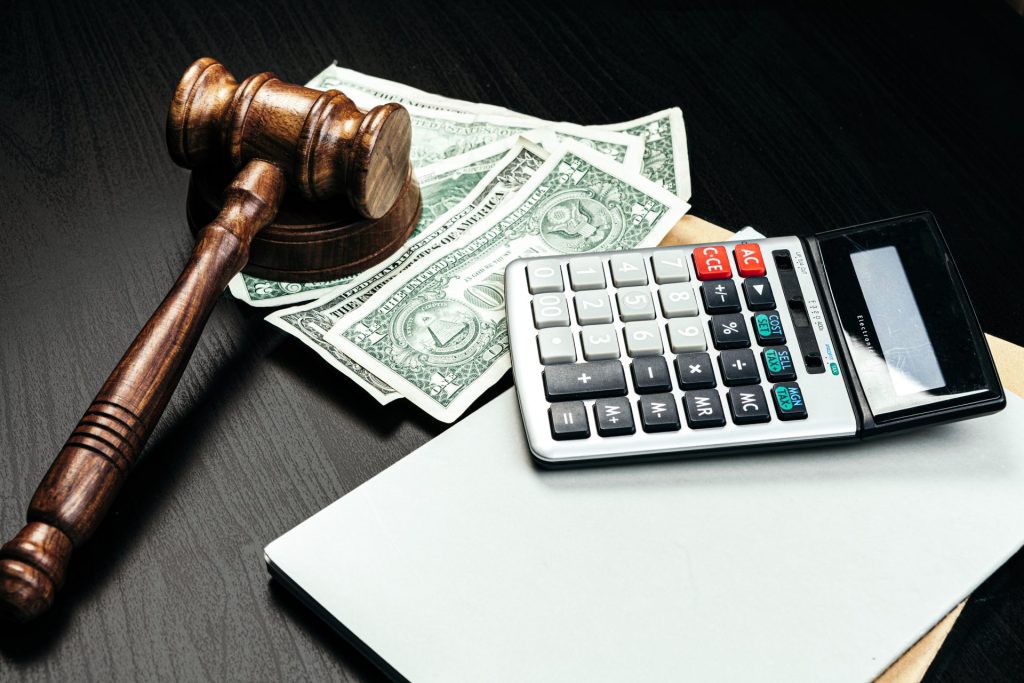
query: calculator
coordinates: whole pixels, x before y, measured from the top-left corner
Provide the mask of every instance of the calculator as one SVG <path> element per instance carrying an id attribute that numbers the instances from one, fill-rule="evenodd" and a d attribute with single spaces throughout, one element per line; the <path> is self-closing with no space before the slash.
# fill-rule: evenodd
<path id="1" fill-rule="evenodd" d="M 514 380 L 530 450 L 537 463 L 551 467 L 731 453 L 864 438 L 908 428 L 991 413 L 1005 406 L 1005 398 L 986 342 L 951 255 L 932 214 L 922 213 L 802 237 L 767 238 L 743 242 L 663 247 L 617 252 L 532 257 L 512 261 L 505 270 L 506 306 Z"/>

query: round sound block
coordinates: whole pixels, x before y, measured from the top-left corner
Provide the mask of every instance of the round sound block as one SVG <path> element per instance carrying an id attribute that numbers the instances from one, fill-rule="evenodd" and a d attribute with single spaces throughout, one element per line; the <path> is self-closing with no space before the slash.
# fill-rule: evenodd
<path id="1" fill-rule="evenodd" d="M 275 221 L 260 231 L 252 241 L 248 263 L 242 271 L 253 276 L 279 281 L 306 282 L 331 280 L 359 272 L 382 261 L 399 249 L 412 233 L 420 217 L 421 205 L 419 186 L 410 173 L 392 207 L 382 218 L 374 220 L 361 217 L 343 200 L 312 202 L 291 191 L 287 193 Z M 223 191 L 233 178 L 233 171 L 222 169 L 197 169 L 191 173 L 187 203 L 188 223 L 195 234 L 215 218 L 222 205 Z"/>

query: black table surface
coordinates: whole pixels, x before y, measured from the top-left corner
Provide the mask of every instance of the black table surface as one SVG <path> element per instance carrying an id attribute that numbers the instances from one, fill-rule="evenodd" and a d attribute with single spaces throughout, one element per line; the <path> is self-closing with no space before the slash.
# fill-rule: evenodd
<path id="1" fill-rule="evenodd" d="M 336 58 L 342 65 L 455 97 L 498 104 L 544 118 L 603 125 L 679 104 L 685 114 L 693 186 L 692 213 L 729 228 L 752 224 L 768 235 L 803 234 L 929 208 L 943 227 L 986 331 L 1024 344 L 1024 298 L 1020 284 L 1024 218 L 1024 21 L 1002 2 L 888 4 L 856 1 L 846 10 L 742 2 L 699 8 L 667 2 L 598 7 L 591 3 L 402 4 L 303 2 L 282 3 L 148 2 L 34 2 L 5 3 L 0 28 L 0 526 L 5 538 L 20 528 L 31 493 L 84 408 L 183 266 L 192 243 L 184 218 L 187 174 L 168 159 L 163 130 L 170 93 L 185 66 L 204 53 L 218 57 L 239 77 L 269 68 L 288 80 L 304 82 Z M 77 555 L 54 611 L 34 626 L 0 631 L 0 679 L 316 679 L 380 680 L 372 666 L 267 576 L 261 552 L 266 543 L 401 458 L 443 428 L 402 401 L 381 408 L 296 341 L 262 321 L 264 313 L 223 296 L 143 461 L 98 534 Z M 976 592 L 927 675 L 933 681 L 1024 679 L 1024 561 L 1019 554 Z"/>

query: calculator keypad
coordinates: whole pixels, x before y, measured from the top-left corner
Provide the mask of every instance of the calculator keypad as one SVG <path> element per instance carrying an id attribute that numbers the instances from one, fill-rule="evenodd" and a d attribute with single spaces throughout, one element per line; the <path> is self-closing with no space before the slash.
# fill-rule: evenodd
<path id="1" fill-rule="evenodd" d="M 716 429 L 762 432 L 764 440 L 773 440 L 772 424 L 808 419 L 809 414 L 793 350 L 786 343 L 792 318 L 779 312 L 773 282 L 779 287 L 778 278 L 769 271 L 772 253 L 751 242 L 737 245 L 708 245 L 528 260 L 519 287 L 529 291 L 536 347 L 534 358 L 549 407 L 548 425 L 551 439 L 626 444 L 635 439 L 665 439 L 686 451 L 685 433 L 710 434 Z M 541 407 L 519 388 L 524 415 Z M 518 346 L 513 338 L 513 355 L 519 384 Z M 701 437 L 701 444 L 713 443 L 715 438 Z M 787 284 L 783 303 L 792 296 Z M 763 437 L 746 438 L 747 444 Z"/>

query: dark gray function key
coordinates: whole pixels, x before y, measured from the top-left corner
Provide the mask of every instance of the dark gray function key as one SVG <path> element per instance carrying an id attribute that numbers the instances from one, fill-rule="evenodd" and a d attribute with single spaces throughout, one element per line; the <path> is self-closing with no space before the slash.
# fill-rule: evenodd
<path id="1" fill-rule="evenodd" d="M 627 435 L 635 433 L 635 425 L 628 398 L 614 398 L 600 399 L 595 402 L 593 407 L 596 427 L 599 435 L 603 437 L 612 436 Z"/>
<path id="2" fill-rule="evenodd" d="M 763 349 L 761 354 L 764 365 L 767 378 L 771 382 L 778 382 L 795 380 L 797 376 L 792 356 L 787 346 L 777 346 Z"/>
<path id="3" fill-rule="evenodd" d="M 709 353 L 697 353 L 688 353 L 677 355 L 674 362 L 678 381 L 681 389 L 686 390 L 716 387 L 716 381 L 713 367 Z"/>
<path id="4" fill-rule="evenodd" d="M 729 313 L 741 311 L 741 306 L 739 296 L 733 280 L 720 280 L 703 283 L 700 288 L 706 311 L 709 314 Z"/>
<path id="5" fill-rule="evenodd" d="M 758 343 L 763 346 L 768 345 L 777 345 L 784 344 L 786 340 L 780 315 L 775 309 L 758 313 L 751 317 L 752 323 Z"/>
<path id="6" fill-rule="evenodd" d="M 750 346 L 750 341 L 745 320 L 742 314 L 725 314 L 723 315 L 713 315 L 709 323 L 712 337 L 715 348 L 720 349 L 745 348 Z"/>
<path id="7" fill-rule="evenodd" d="M 587 438 L 591 435 L 584 404 L 580 401 L 570 401 L 552 404 L 549 408 L 549 418 L 552 437 L 556 440 L 563 440 Z"/>
<path id="8" fill-rule="evenodd" d="M 552 401 L 619 396 L 624 396 L 627 391 L 625 376 L 621 363 L 615 360 L 546 366 L 543 371 L 543 379 L 547 400 Z"/>
<path id="9" fill-rule="evenodd" d="M 645 432 L 659 432 L 679 430 L 681 426 L 677 409 L 675 403 L 674 395 L 670 393 L 641 396 L 637 403 L 640 413 L 642 426 Z"/>
<path id="10" fill-rule="evenodd" d="M 683 401 L 687 423 L 693 429 L 725 426 L 725 417 L 719 394 L 714 388 L 706 390 L 689 391 L 684 394 Z"/>
<path id="11" fill-rule="evenodd" d="M 733 386 L 759 384 L 760 378 L 753 352 L 749 349 L 739 349 L 737 350 L 723 350 L 719 356 L 719 361 L 723 382 L 727 386 Z"/>
<path id="12" fill-rule="evenodd" d="M 669 371 L 665 359 L 661 356 L 635 358 L 631 364 L 631 371 L 636 392 L 641 394 L 666 392 L 672 389 Z"/>
<path id="13" fill-rule="evenodd" d="M 769 422 L 771 418 L 765 394 L 759 384 L 754 386 L 734 387 L 728 391 L 727 398 L 733 422 L 739 425 Z"/>
<path id="14" fill-rule="evenodd" d="M 765 277 L 752 277 L 743 280 L 743 288 L 748 308 L 753 311 L 774 309 L 776 305 L 773 292 L 769 280 Z"/>

